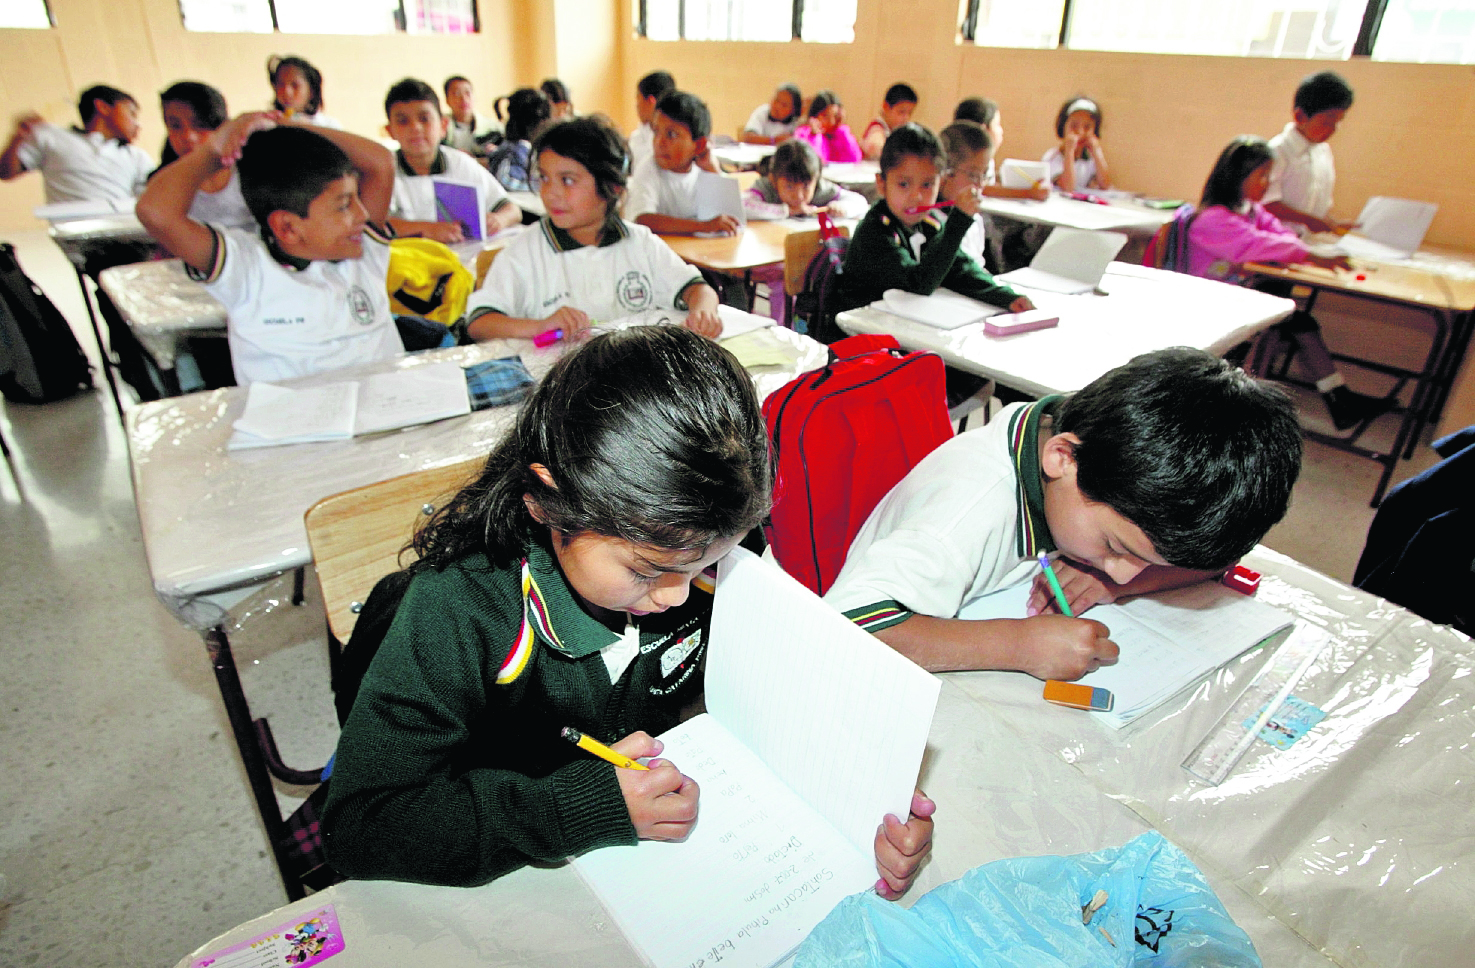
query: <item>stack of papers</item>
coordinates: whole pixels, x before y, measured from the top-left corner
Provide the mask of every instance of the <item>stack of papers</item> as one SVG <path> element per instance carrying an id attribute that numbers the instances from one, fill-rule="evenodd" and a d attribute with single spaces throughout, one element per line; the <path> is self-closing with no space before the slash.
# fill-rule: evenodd
<path id="1" fill-rule="evenodd" d="M 925 296 L 897 289 L 888 289 L 883 294 L 883 298 L 872 303 L 870 307 L 945 330 L 949 330 L 980 321 L 988 317 L 1006 312 L 1005 308 L 990 305 L 946 289 L 935 290 L 931 295 Z"/>
<path id="2" fill-rule="evenodd" d="M 234 431 L 226 446 L 232 450 L 341 439 L 426 423 L 471 412 L 465 377 L 460 365 L 450 361 L 372 375 L 359 381 L 347 381 L 314 387 L 298 388 L 258 382 L 249 385 L 245 410 L 233 425 Z"/>
<path id="3" fill-rule="evenodd" d="M 1120 650 L 1119 660 L 1078 680 L 1083 685 L 1108 689 L 1115 695 L 1114 709 L 1092 715 L 1113 728 L 1122 728 L 1150 711 L 1213 670 L 1291 625 L 1290 614 L 1213 582 L 1201 582 L 1191 586 L 1137 598 L 1120 605 L 1093 606 L 1082 616 L 1104 623 Z M 968 602 L 958 613 L 959 619 L 1023 618 L 1032 583 L 1026 582 Z"/>

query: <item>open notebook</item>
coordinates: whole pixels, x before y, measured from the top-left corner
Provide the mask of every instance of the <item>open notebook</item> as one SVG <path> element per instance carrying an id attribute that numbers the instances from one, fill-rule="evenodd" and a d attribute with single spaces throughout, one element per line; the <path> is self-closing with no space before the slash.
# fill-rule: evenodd
<path id="1" fill-rule="evenodd" d="M 998 275 L 996 279 L 1009 285 L 1067 294 L 1087 293 L 1097 288 L 1107 268 L 1127 241 L 1127 236 L 1121 233 L 1105 231 L 1093 231 L 1057 226 L 1034 256 L 1029 266 Z"/>
<path id="2" fill-rule="evenodd" d="M 257 382 L 249 384 L 246 405 L 226 446 L 231 450 L 340 439 L 421 424 L 471 412 L 466 376 L 459 363 L 441 362 L 371 375 L 360 380 L 300 388 Z"/>
<path id="3" fill-rule="evenodd" d="M 658 968 L 720 963 L 731 968 L 772 965 L 793 950 L 840 899 L 876 883 L 872 838 L 885 813 L 906 817 L 941 684 L 935 678 L 857 627 L 772 564 L 738 548 L 720 564 L 705 677 L 707 712 L 662 735 L 663 755 L 700 784 L 699 817 L 692 835 L 682 843 L 643 841 L 634 847 L 608 847 L 576 858 L 574 864 L 645 960 Z"/>
<path id="4" fill-rule="evenodd" d="M 1213 582 L 1200 583 L 1135 599 L 1122 604 L 1095 606 L 1082 616 L 1104 623 L 1121 651 L 1118 663 L 1101 668 L 1079 680 L 1081 684 L 1110 690 L 1116 699 L 1112 711 L 1092 714 L 1113 728 L 1123 728 L 1210 672 L 1292 624 L 1290 614 Z M 959 619 L 1023 618 L 1031 585 L 1029 581 L 976 599 L 962 607 Z"/>

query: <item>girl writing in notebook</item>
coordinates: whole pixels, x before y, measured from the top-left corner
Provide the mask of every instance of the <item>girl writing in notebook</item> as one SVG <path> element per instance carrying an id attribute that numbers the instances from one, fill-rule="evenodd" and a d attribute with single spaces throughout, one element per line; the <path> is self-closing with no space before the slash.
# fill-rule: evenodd
<path id="1" fill-rule="evenodd" d="M 1345 256 L 1326 257 L 1313 254 L 1296 234 L 1265 209 L 1262 202 L 1268 188 L 1274 155 L 1265 139 L 1241 135 L 1224 148 L 1206 182 L 1200 204 L 1187 226 L 1188 273 L 1241 284 L 1250 279 L 1240 266 L 1250 262 L 1307 263 L 1329 269 L 1350 268 Z M 1347 387 L 1321 335 L 1318 323 L 1310 313 L 1299 309 L 1274 329 L 1297 345 L 1301 361 L 1320 392 L 1336 429 L 1344 431 L 1394 408 L 1397 400 L 1360 394 Z"/>
<path id="2" fill-rule="evenodd" d="M 709 571 L 769 510 L 772 474 L 766 428 L 750 378 L 728 351 L 678 327 L 639 327 L 601 335 L 563 358 L 541 382 L 479 477 L 433 516 L 413 540 L 419 557 L 391 627 L 366 674 L 339 742 L 322 824 L 329 861 L 345 875 L 455 885 L 479 885 L 530 863 L 554 863 L 602 846 L 685 838 L 697 818 L 701 793 L 651 738 L 700 710 L 711 601 Z M 878 894 L 899 897 L 930 849 L 933 804 L 918 793 L 908 823 L 889 816 L 877 830 Z M 607 741 L 628 758 L 653 757 L 648 770 L 622 769 L 582 752 L 560 737 L 565 726 Z"/>
<path id="3" fill-rule="evenodd" d="M 1086 97 L 1078 97 L 1064 103 L 1057 116 L 1056 129 L 1059 145 L 1046 153 L 1042 160 L 1049 164 L 1052 182 L 1064 192 L 1080 192 L 1088 188 L 1109 190 L 1112 186 L 1110 172 L 1101 142 L 1102 112 L 1096 102 Z"/>
<path id="4" fill-rule="evenodd" d="M 557 121 L 541 131 L 529 151 L 546 217 L 507 246 L 491 267 L 481 288 L 472 294 L 467 303 L 468 334 L 476 340 L 506 337 L 576 338 L 597 321 L 608 321 L 650 310 L 687 309 L 686 327 L 713 338 L 721 332 L 716 292 L 662 240 L 646 228 L 618 217 L 628 172 L 628 153 L 624 139 L 599 115 Z"/>

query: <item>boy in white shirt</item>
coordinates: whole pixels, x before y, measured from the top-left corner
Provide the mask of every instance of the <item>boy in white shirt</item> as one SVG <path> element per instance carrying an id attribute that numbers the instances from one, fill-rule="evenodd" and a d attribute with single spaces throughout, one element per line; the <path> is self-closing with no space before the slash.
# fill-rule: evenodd
<path id="1" fill-rule="evenodd" d="M 652 120 L 656 106 L 663 97 L 676 89 L 676 82 L 669 72 L 658 70 L 643 76 L 637 84 L 636 109 L 641 124 L 627 138 L 632 173 L 651 157 L 653 150 L 653 137 Z"/>
<path id="2" fill-rule="evenodd" d="M 445 100 L 450 113 L 446 119 L 447 129 L 443 142 L 480 160 L 485 159 L 488 153 L 488 146 L 500 142 L 503 128 L 494 117 L 483 116 L 473 110 L 473 88 L 471 82 L 462 75 L 448 77 L 444 83 Z"/>
<path id="3" fill-rule="evenodd" d="M 717 171 L 710 158 L 708 142 L 711 125 L 710 113 L 702 101 L 690 93 L 673 91 L 660 100 L 653 115 L 654 149 L 652 157 L 632 171 L 626 208 L 626 217 L 658 234 L 685 234 L 708 233 L 732 235 L 741 229 L 741 221 L 724 213 L 706 221 L 697 217 L 697 188 L 701 170 Z"/>
<path id="4" fill-rule="evenodd" d="M 283 379 L 395 357 L 404 349 L 391 314 L 385 284 L 390 250 L 383 227 L 394 183 L 394 159 L 383 146 L 344 131 L 289 123 L 277 111 L 241 115 L 216 130 L 202 146 L 156 174 L 135 207 L 138 216 L 151 233 L 172 251 L 227 309 L 229 342 L 237 383 Z M 260 230 L 220 229 L 193 221 L 188 214 L 197 188 L 222 166 L 238 168 L 243 194 Z"/>
<path id="5" fill-rule="evenodd" d="M 1264 207 L 1278 219 L 1302 233 L 1331 232 L 1344 235 L 1353 225 L 1327 218 L 1333 199 L 1335 172 L 1329 141 L 1353 103 L 1353 91 L 1345 79 L 1330 70 L 1306 76 L 1297 87 L 1293 104 L 1293 121 L 1268 142 L 1275 156 L 1270 175 L 1270 185 L 1263 199 Z"/>
<path id="6" fill-rule="evenodd" d="M 406 78 L 391 87 L 386 97 L 387 133 L 400 143 L 389 220 L 397 236 L 420 236 L 448 244 L 461 243 L 466 235 L 460 222 L 439 219 L 434 181 L 437 176 L 479 187 L 484 195 L 486 208 L 482 216 L 484 238 L 521 222 L 522 212 L 492 175 L 465 152 L 440 144 L 446 128 L 437 96 L 429 85 L 418 79 Z"/>
<path id="7" fill-rule="evenodd" d="M 142 191 L 155 162 L 141 149 L 131 143 L 139 131 L 137 102 L 125 92 L 100 84 L 82 92 L 77 106 L 84 128 L 64 128 L 47 122 L 33 112 L 20 117 L 10 140 L 0 157 L 0 179 L 9 181 L 31 170 L 42 171 L 47 203 L 135 198 Z"/>

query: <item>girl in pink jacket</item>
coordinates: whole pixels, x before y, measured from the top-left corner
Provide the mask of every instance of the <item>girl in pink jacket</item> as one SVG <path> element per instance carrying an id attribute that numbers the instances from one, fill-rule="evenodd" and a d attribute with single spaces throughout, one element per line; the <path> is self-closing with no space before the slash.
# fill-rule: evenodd
<path id="1" fill-rule="evenodd" d="M 1192 217 L 1188 232 L 1188 270 L 1190 274 L 1242 284 L 1250 279 L 1241 264 L 1251 262 L 1308 263 L 1330 269 L 1349 269 L 1345 256 L 1325 257 L 1313 254 L 1294 232 L 1286 228 L 1260 204 L 1269 185 L 1273 154 L 1265 139 L 1240 135 L 1224 149 L 1206 183 L 1198 210 Z M 1313 316 L 1300 308 L 1275 328 L 1299 348 L 1303 365 L 1310 373 L 1338 430 L 1346 430 L 1372 420 L 1397 405 L 1395 397 L 1377 398 L 1352 391 L 1338 372 Z M 1289 285 L 1278 281 L 1262 282 L 1258 288 L 1289 296 Z"/>
<path id="2" fill-rule="evenodd" d="M 863 157 L 861 149 L 849 126 L 844 123 L 843 107 L 834 92 L 826 89 L 818 91 L 811 100 L 807 121 L 796 129 L 794 136 L 807 142 L 814 147 L 824 164 L 861 161 Z"/>

